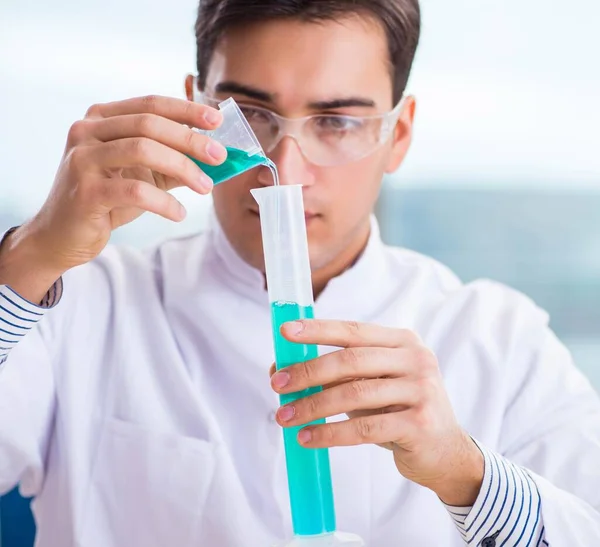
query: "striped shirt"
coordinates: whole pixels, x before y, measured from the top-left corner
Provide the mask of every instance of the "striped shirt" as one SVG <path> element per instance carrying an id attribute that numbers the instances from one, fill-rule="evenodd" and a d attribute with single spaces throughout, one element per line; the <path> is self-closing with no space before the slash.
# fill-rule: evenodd
<path id="1" fill-rule="evenodd" d="M 62 280 L 58 280 L 48 292 L 39 305 L 34 304 L 21 297 L 6 285 L 0 285 L 0 369 L 7 359 L 10 351 L 46 313 L 50 309 L 57 305 L 61 298 L 63 289 Z"/>
<path id="2" fill-rule="evenodd" d="M 492 547 L 536 547 L 549 545 L 545 537 L 540 496 L 536 485 L 527 471 L 477 443 L 484 456 L 485 468 L 482 489 L 473 507 L 465 507 L 445 506 L 455 523 L 466 544 L 471 546 Z"/>

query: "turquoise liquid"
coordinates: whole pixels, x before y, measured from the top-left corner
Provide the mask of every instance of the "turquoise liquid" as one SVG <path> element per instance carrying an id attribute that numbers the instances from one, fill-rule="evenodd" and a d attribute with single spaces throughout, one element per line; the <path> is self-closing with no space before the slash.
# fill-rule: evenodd
<path id="1" fill-rule="evenodd" d="M 334 504 L 328 449 L 310 449 L 302 447 L 297 440 L 297 435 L 301 427 L 284 428 L 284 440 L 293 525 L 295 535 L 304 536 L 334 532 L 336 528 Z M 277 302 L 272 305 L 272 321 L 274 333 L 276 364 L 278 370 L 294 364 L 307 361 L 318 357 L 317 346 L 292 343 L 283 338 L 279 330 L 283 323 L 300 319 L 314 319 L 313 307 L 304 307 L 295 303 Z M 312 388 L 304 391 L 280 397 L 282 405 L 318 392 L 323 388 Z M 325 419 L 310 424 L 325 424 Z"/>
<path id="2" fill-rule="evenodd" d="M 226 161 L 222 165 L 214 166 L 203 163 L 190 156 L 189 157 L 213 180 L 214 184 L 218 184 L 241 174 L 251 169 L 260 165 L 265 165 L 269 167 L 275 176 L 273 169 L 274 165 L 271 161 L 260 153 L 250 156 L 244 151 L 236 148 L 226 147 L 228 154 Z M 275 178 L 276 184 L 278 184 L 277 178 Z"/>

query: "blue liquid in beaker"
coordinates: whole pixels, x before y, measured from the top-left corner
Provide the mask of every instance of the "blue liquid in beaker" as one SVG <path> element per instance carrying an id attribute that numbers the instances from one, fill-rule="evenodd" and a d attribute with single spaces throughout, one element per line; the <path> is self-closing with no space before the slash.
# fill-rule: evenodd
<path id="1" fill-rule="evenodd" d="M 226 147 L 228 154 L 227 158 L 223 164 L 216 166 L 209 165 L 199 161 L 192 157 L 188 156 L 195 163 L 213 180 L 214 184 L 218 184 L 241 174 L 257 166 L 262 165 L 268 166 L 274 176 L 275 186 L 279 183 L 276 170 L 274 170 L 274 165 L 271 160 L 259 153 L 251 156 L 244 151 L 236 148 Z"/>

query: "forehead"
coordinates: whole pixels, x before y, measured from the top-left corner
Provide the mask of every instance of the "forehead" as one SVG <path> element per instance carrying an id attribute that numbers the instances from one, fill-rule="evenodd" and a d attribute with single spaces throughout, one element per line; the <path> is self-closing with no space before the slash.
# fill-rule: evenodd
<path id="1" fill-rule="evenodd" d="M 275 95 L 277 103 L 284 107 L 292 107 L 324 99 L 356 95 L 372 98 L 379 107 L 388 108 L 392 101 L 392 81 L 387 40 L 385 33 L 381 25 L 369 17 L 351 16 L 335 21 L 305 22 L 297 20 L 274 20 L 230 29 L 220 41 L 216 49 L 208 71 L 207 89 L 213 89 L 221 81 L 233 81 L 264 90 Z"/>

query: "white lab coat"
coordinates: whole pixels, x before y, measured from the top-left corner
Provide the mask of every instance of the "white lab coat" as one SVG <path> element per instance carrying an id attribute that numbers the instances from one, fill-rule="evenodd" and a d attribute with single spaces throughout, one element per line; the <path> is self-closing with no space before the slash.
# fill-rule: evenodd
<path id="1" fill-rule="evenodd" d="M 65 274 L 63 298 L 11 352 L 0 377 L 0 492 L 21 482 L 23 494 L 36 496 L 33 507 L 38 526 L 37 547 L 199 547 L 265 547 L 292 534 L 281 431 L 273 418 L 279 402 L 269 383 L 268 371 L 273 358 L 269 305 L 261 274 L 248 266 L 234 252 L 216 222 L 207 234 L 170 241 L 147 253 L 109 246 L 96 261 Z M 315 305 L 318 318 L 356 320 L 415 330 L 436 353 L 459 422 L 479 442 L 531 471 L 541 494 L 545 536 L 553 547 L 600 546 L 600 402 L 591 387 L 573 365 L 569 354 L 548 328 L 548 316 L 523 295 L 488 280 L 464 285 L 444 266 L 411 251 L 383 246 L 375 222 L 366 252 L 352 269 L 332 280 Z M 339 529 L 360 534 L 370 547 L 460 547 L 463 542 L 443 505 L 433 493 L 399 476 L 390 453 L 373 445 L 330 450 Z"/>

